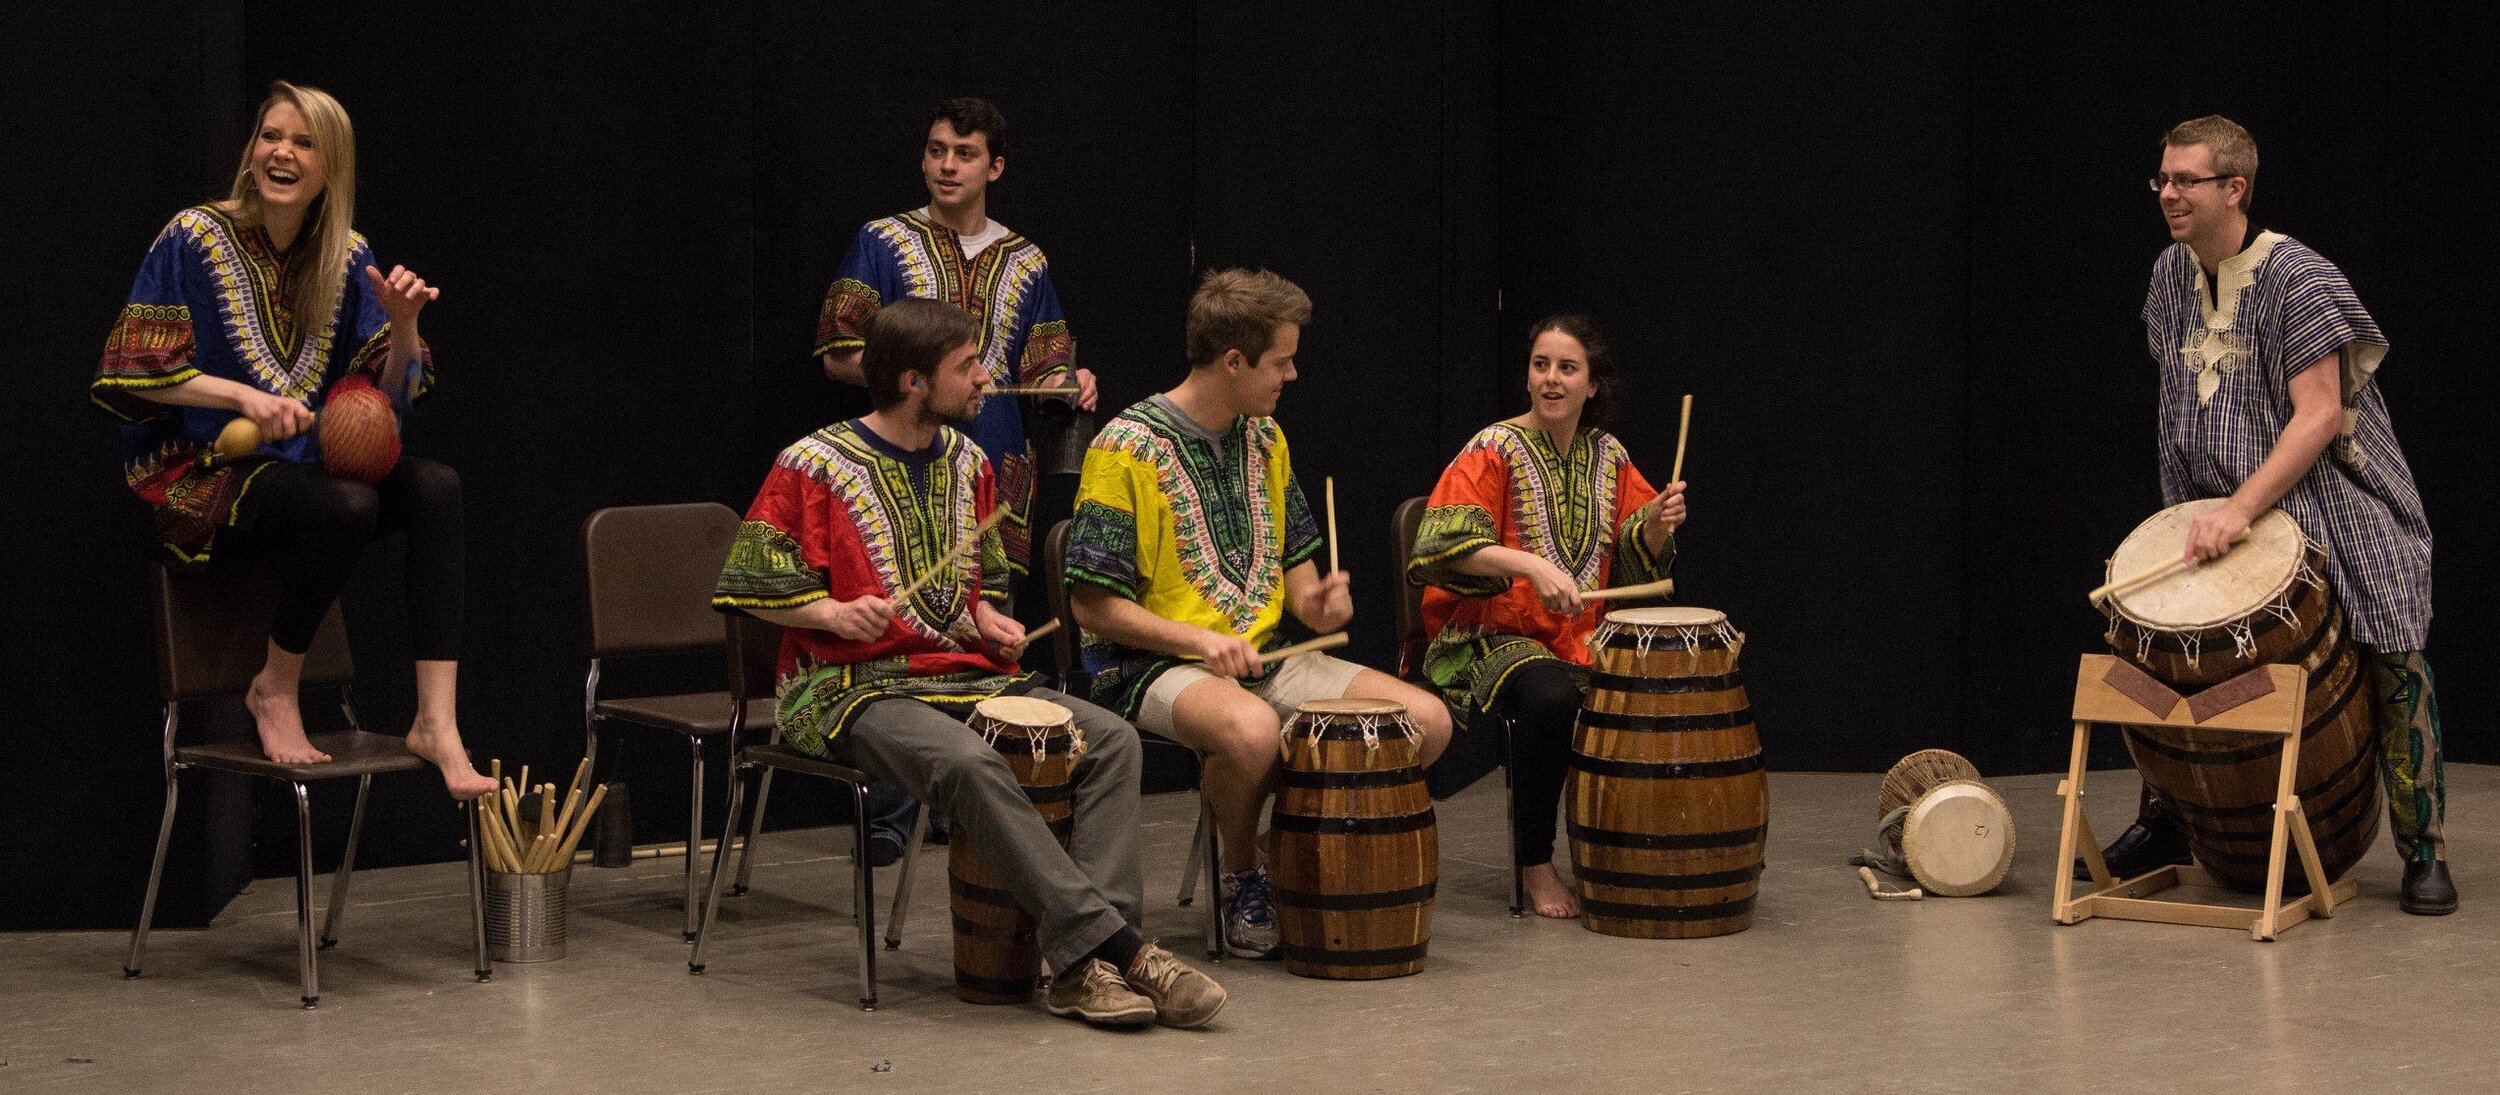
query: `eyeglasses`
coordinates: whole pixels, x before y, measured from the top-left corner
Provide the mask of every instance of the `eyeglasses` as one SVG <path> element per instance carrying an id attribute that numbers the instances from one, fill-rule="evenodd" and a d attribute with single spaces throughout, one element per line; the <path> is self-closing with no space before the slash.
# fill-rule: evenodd
<path id="1" fill-rule="evenodd" d="M 2198 178 L 2169 176 L 2155 176 L 2147 180 L 2148 188 L 2155 193 L 2161 192 L 2167 187 L 2174 186 L 2184 192 L 2197 185 L 2237 177 L 2233 175 L 2224 174 Z"/>

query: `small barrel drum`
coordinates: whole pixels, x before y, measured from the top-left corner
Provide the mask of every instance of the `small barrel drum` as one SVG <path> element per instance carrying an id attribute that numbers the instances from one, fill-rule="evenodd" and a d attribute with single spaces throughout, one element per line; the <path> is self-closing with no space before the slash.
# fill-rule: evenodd
<path id="1" fill-rule="evenodd" d="M 1423 969 L 1437 880 L 1437 832 L 1434 812 L 1419 763 L 1421 737 L 1400 704 L 1380 700 L 1340 699 L 1304 703 L 1282 733 L 1283 771 L 1271 821 L 1277 844 L 1271 869 L 1284 962 L 1289 972 L 1314 978 L 1360 980 L 1403 976 Z"/>
<path id="2" fill-rule="evenodd" d="M 1012 1004 L 1029 1002 L 1038 986 L 1041 961 L 1035 922 L 997 880 L 979 853 L 981 834 L 957 818 L 949 843 L 950 903 L 953 918 L 956 995 L 972 1003 Z M 979 703 L 969 721 L 1007 763 L 1037 811 L 1065 847 L 1072 832 L 1073 770 L 1084 750 L 1083 736 L 1067 708 L 1030 697 L 997 697 Z"/>
<path id="3" fill-rule="evenodd" d="M 2343 612 L 2327 581 L 2324 557 L 2287 514 L 2272 509 L 2252 525 L 2249 537 L 2220 559 L 2110 598 L 2108 641 L 2118 655 L 2185 696 L 2267 664 L 2297 664 L 2310 673 L 2296 787 L 2328 879 L 2339 879 L 2364 856 L 2376 836 L 2379 814 L 2373 691 L 2367 666 L 2345 633 Z M 2187 833 L 2192 854 L 2214 879 L 2251 892 L 2264 887 L 2282 743 L 2245 734 L 2131 725 L 2124 730 L 2129 750 L 2145 782 L 2169 797 Z M 2206 499 L 2164 509 L 2130 533 L 2109 562 L 2112 575 L 2136 574 L 2181 556 L 2192 521 L 2224 500 Z M 2287 892 L 2306 892 L 2306 879 L 2296 870 L 2286 877 Z"/>
<path id="4" fill-rule="evenodd" d="M 1567 827 L 1586 928 L 1604 934 L 1643 938 L 1694 938 L 1734 933 L 1749 928 L 1766 846 L 1768 811 L 1767 780 L 1758 736 L 1736 665 L 1742 640 L 1720 611 L 1670 606 L 1611 611 L 1593 637 L 1591 686 L 1573 738 L 1566 789 Z"/>

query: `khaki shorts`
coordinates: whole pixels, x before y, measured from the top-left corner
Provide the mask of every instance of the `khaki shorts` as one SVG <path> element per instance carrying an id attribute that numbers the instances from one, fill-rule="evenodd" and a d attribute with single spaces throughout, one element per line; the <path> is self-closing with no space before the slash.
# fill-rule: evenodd
<path id="1" fill-rule="evenodd" d="M 1264 679 L 1243 683 L 1244 688 L 1276 710 L 1280 722 L 1291 719 L 1305 701 L 1342 698 L 1363 667 L 1322 653 L 1312 652 L 1288 658 Z M 1174 731 L 1173 708 L 1183 691 L 1202 680 L 1224 679 L 1194 663 L 1171 667 L 1153 679 L 1141 701 L 1136 727 L 1176 740 L 1182 740 Z"/>

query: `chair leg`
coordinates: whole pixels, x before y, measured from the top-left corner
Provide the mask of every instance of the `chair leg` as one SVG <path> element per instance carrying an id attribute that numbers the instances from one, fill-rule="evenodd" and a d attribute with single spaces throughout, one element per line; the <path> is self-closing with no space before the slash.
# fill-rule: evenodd
<path id="1" fill-rule="evenodd" d="M 325 950 L 336 945 L 346 905 L 346 899 L 358 849 L 372 775 L 360 777 L 357 795 L 342 861 L 335 876 L 327 913 L 323 921 L 318 947 Z"/>
<path id="2" fill-rule="evenodd" d="M 485 799 L 471 799 L 465 810 L 468 833 L 468 859 L 466 867 L 469 891 L 474 953 L 474 970 L 477 982 L 491 981 L 492 969 L 488 954 L 485 925 L 483 861 L 481 853 L 482 841 L 482 815 Z"/>
<path id="3" fill-rule="evenodd" d="M 730 892 L 731 897 L 743 896 L 748 892 L 753 864 L 753 852 L 759 839 L 775 772 L 768 767 L 762 771 L 754 809 L 747 827 L 747 834 L 738 856 L 739 865 L 736 880 Z M 724 840 L 732 830 L 724 829 Z"/>
<path id="4" fill-rule="evenodd" d="M 855 902 L 860 912 L 859 932 L 861 991 L 861 1009 L 874 1012 L 877 1004 L 876 985 L 876 961 L 873 870 L 869 863 L 868 810 L 867 786 L 855 783 L 852 787 L 855 808 L 854 845 Z"/>
<path id="5" fill-rule="evenodd" d="M 711 874 L 703 905 L 700 925 L 692 937 L 693 946 L 688 962 L 691 975 L 704 973 L 709 930 L 717 918 L 718 902 L 726 872 L 729 843 L 725 838 L 715 849 Z M 734 832 L 744 803 L 745 771 L 747 765 L 734 753 L 730 758 L 728 786 L 729 800 L 724 832 Z M 689 862 L 699 857 L 699 844 L 689 850 Z"/>
<path id="6" fill-rule="evenodd" d="M 1192 906 L 1197 887 L 1198 874 L 1204 849 L 1208 823 L 1207 816 L 1202 808 L 1191 837 L 1188 855 L 1177 897 L 1177 905 L 1186 908 Z"/>
<path id="7" fill-rule="evenodd" d="M 164 803 L 157 840 L 138 921 L 135 927 L 123 971 L 125 978 L 135 978 L 141 975 L 145 947 L 160 889 L 162 873 L 169 848 L 170 834 L 176 812 L 178 797 L 178 767 L 167 765 L 164 789 Z"/>
<path id="8" fill-rule="evenodd" d="M 905 842 L 905 849 L 898 878 L 893 906 L 885 936 L 885 945 L 888 950 L 899 949 L 909 894 L 913 877 L 913 866 L 920 851 L 924 833 L 928 827 L 929 809 L 925 802 L 919 805 Z"/>
<path id="9" fill-rule="evenodd" d="M 1203 846 L 1210 900 L 1207 907 L 1208 941 L 1207 946 L 1210 959 L 1220 962 L 1224 959 L 1223 922 L 1224 912 L 1221 897 L 1221 867 L 1219 835 L 1212 814 L 1212 808 L 1201 791 L 1200 802 L 1200 824 L 1205 833 Z"/>
<path id="10" fill-rule="evenodd" d="M 685 859 L 685 896 L 683 938 L 687 943 L 695 940 L 698 928 L 698 903 L 700 846 L 701 842 L 705 768 L 702 737 L 689 736 L 691 777 L 689 826 Z M 723 849 L 728 843 L 727 834 L 732 830 L 724 830 Z M 734 779 L 735 761 L 731 765 Z"/>
<path id="11" fill-rule="evenodd" d="M 312 890 L 313 860 L 310 809 L 306 785 L 295 781 L 292 785 L 297 814 L 299 867 L 296 885 L 299 927 L 299 971 L 302 1003 L 307 1010 L 317 1007 L 319 993 Z"/>
<path id="12" fill-rule="evenodd" d="M 1518 826 L 1516 810 L 1516 791 L 1513 773 L 1513 729 L 1509 720 L 1502 720 L 1503 770 L 1506 795 L 1506 819 L 1509 842 L 1508 856 L 1512 861 L 1513 892 L 1510 913 L 1513 918 L 1524 917 L 1526 902 L 1524 886 L 1524 871 L 1518 863 Z"/>

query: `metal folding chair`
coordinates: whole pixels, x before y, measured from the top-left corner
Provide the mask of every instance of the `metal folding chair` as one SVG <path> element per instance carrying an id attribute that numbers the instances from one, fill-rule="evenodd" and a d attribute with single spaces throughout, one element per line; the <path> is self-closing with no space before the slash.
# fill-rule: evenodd
<path id="1" fill-rule="evenodd" d="M 305 658 L 304 685 L 337 690 L 351 730 L 313 735 L 311 744 L 334 759 L 324 764 L 283 764 L 264 758 L 255 742 L 179 745 L 181 703 L 243 694 L 262 666 L 277 589 L 274 576 L 266 571 L 176 576 L 160 566 L 153 569 L 153 605 L 163 712 L 164 805 L 142 906 L 123 970 L 125 978 L 139 978 L 177 810 L 180 772 L 190 767 L 282 781 L 291 785 L 297 819 L 298 968 L 303 1007 L 316 1008 L 319 997 L 318 952 L 337 944 L 373 776 L 402 771 L 432 771 L 432 764 L 408 752 L 402 738 L 365 732 L 357 723 L 350 701 L 353 667 L 338 609 L 333 605 Z M 316 935 L 312 907 L 313 856 L 308 788 L 311 783 L 350 778 L 357 780 L 357 793 L 342 861 L 334 877 L 327 912 Z M 469 836 L 468 872 L 476 980 L 492 977 L 486 946 L 477 803 L 466 805 Z"/>

